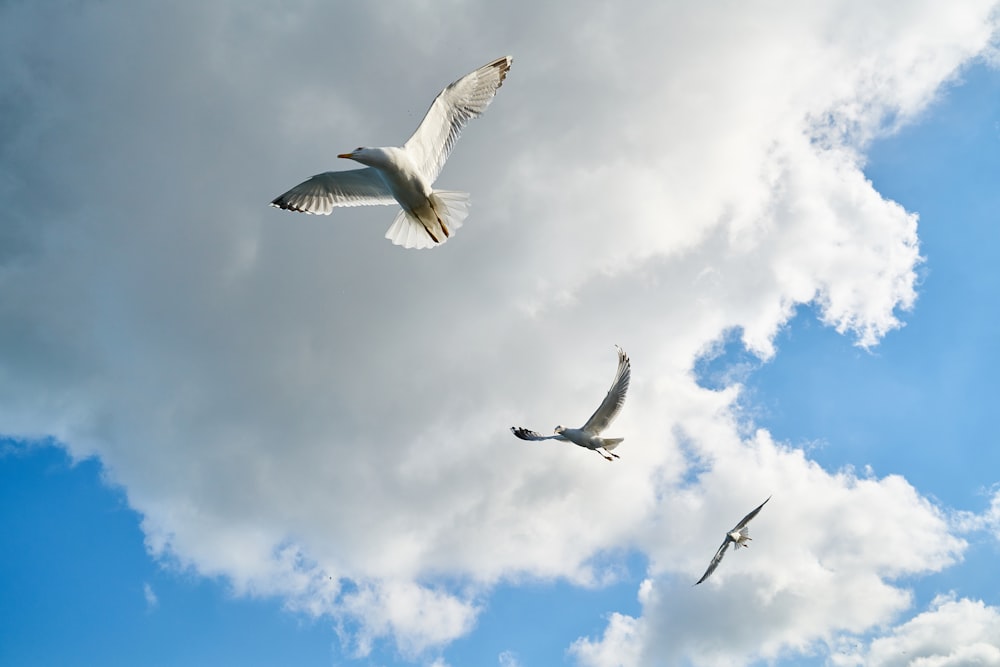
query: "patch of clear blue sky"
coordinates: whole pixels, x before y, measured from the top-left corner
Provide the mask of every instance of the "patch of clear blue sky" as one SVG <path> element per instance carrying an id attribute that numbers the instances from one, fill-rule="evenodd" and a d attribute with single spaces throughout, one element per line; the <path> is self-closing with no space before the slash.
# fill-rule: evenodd
<path id="1" fill-rule="evenodd" d="M 743 376 L 757 422 L 791 444 L 823 441 L 810 455 L 827 468 L 872 465 L 878 475 L 901 473 L 923 493 L 935 496 L 948 506 L 979 511 L 987 504 L 983 490 L 1000 481 L 1000 452 L 995 426 L 995 377 L 1000 366 L 1000 214 L 1000 72 L 975 66 L 927 114 L 923 121 L 873 145 L 866 172 L 879 192 L 921 215 L 919 230 L 925 261 L 916 309 L 902 315 L 908 326 L 892 333 L 869 354 L 852 346 L 850 340 L 819 324 L 812 309 L 804 308 L 778 338 L 778 354 L 769 364 L 757 364 L 733 341 L 721 356 L 698 367 L 709 385 L 738 364 L 750 364 L 753 370 Z M 326 665 L 352 662 L 340 655 L 330 623 L 283 611 L 278 601 L 233 599 L 224 583 L 162 568 L 145 553 L 138 515 L 128 509 L 122 492 L 103 485 L 98 462 L 88 461 L 72 466 L 60 448 L 0 444 L 0 510 L 0 665 Z M 525 665 L 567 665 L 566 648 L 575 637 L 601 635 L 609 612 L 639 613 L 635 595 L 645 567 L 642 558 L 625 555 L 627 573 L 619 583 L 602 590 L 581 590 L 562 582 L 501 585 L 488 599 L 475 631 L 443 652 L 450 665 L 495 664 L 501 651 L 512 650 Z M 950 590 L 998 604 L 994 568 L 997 546 L 977 537 L 963 564 L 915 585 L 920 610 L 934 593 Z M 402 664 L 390 646 L 381 645 L 363 664 Z M 149 582 L 160 601 L 156 608 L 148 609 L 142 588 Z"/>
<path id="2" fill-rule="evenodd" d="M 329 624 L 282 612 L 277 602 L 231 598 L 224 583 L 161 568 L 146 555 L 138 515 L 127 507 L 123 493 L 102 483 L 99 463 L 91 459 L 74 465 L 60 448 L 35 447 L 0 457 L 0 665 L 26 667 L 60 665 L 116 667 L 185 665 L 190 667 L 229 665 L 331 665 L 331 644 L 336 641 Z M 147 582 L 159 599 L 155 608 L 148 608 L 143 590 Z"/>

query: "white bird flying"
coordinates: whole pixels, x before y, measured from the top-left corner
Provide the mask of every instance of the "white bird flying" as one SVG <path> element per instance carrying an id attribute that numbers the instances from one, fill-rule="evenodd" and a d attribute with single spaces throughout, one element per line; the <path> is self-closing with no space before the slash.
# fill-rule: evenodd
<path id="1" fill-rule="evenodd" d="M 431 189 L 467 122 L 481 115 L 490 104 L 511 66 L 512 58 L 506 55 L 449 84 L 435 99 L 417 129 L 402 147 L 361 147 L 337 157 L 352 159 L 367 166 L 361 169 L 325 172 L 314 176 L 274 199 L 270 205 L 286 210 L 328 215 L 334 207 L 399 204 L 402 208 L 385 235 L 394 244 L 409 248 L 429 248 L 445 242 L 462 224 L 468 212 L 469 193 Z"/>
<path id="2" fill-rule="evenodd" d="M 737 549 L 742 546 L 749 547 L 748 542 L 752 540 L 749 536 L 747 524 L 759 513 L 762 508 L 769 500 L 771 495 L 766 500 L 742 519 L 731 531 L 727 533 L 724 541 L 717 551 L 704 575 L 699 580 L 695 585 L 699 584 L 706 580 L 715 570 L 721 561 L 726 551 L 731 543 L 735 543 Z"/>
<path id="3" fill-rule="evenodd" d="M 600 406 L 584 425 L 578 429 L 557 426 L 554 430 L 555 435 L 543 436 L 536 432 L 520 427 L 510 427 L 513 434 L 520 439 L 532 441 L 549 440 L 559 440 L 568 441 L 582 447 L 596 451 L 609 461 L 620 457 L 612 452 L 625 438 L 603 438 L 598 435 L 607 428 L 619 413 L 623 405 L 630 380 L 630 360 L 624 351 L 616 345 L 619 359 L 619 365 L 612 385 Z"/>

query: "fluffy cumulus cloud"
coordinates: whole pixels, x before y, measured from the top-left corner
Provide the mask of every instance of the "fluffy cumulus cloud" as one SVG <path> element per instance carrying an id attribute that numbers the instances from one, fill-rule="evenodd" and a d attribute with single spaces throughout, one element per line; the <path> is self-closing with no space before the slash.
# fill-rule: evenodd
<path id="1" fill-rule="evenodd" d="M 474 616 L 474 610 L 453 597 L 432 591 L 411 582 L 383 582 L 343 595 L 343 614 L 353 618 L 365 619 L 361 631 L 349 637 L 349 641 L 356 641 L 358 654 L 365 655 L 370 652 L 372 640 L 380 637 L 391 636 L 405 655 L 416 656 L 428 647 L 446 642 L 464 634 L 470 629 L 470 621 Z"/>
<path id="2" fill-rule="evenodd" d="M 644 548 L 651 558 L 650 577 L 638 589 L 643 614 L 637 618 L 615 613 L 601 637 L 579 639 L 571 648 L 581 664 L 591 666 L 684 664 L 731 665 L 758 658 L 775 659 L 790 652 L 820 651 L 838 632 L 855 633 L 890 621 L 911 604 L 909 591 L 892 583 L 904 575 L 938 570 L 954 562 L 966 545 L 951 534 L 948 519 L 899 476 L 859 476 L 848 470 L 832 474 L 805 458 L 801 450 L 778 446 L 762 431 L 750 439 L 699 447 L 700 455 L 714 459 L 695 484 L 679 489 L 659 506 L 661 513 Z M 731 549 L 711 578 L 693 588 L 726 533 L 738 520 L 768 495 L 774 489 L 773 497 L 750 525 L 753 558 Z M 691 516 L 729 517 L 717 527 L 689 521 Z"/>
<path id="3" fill-rule="evenodd" d="M 1000 610 L 986 605 L 980 600 L 957 599 L 952 595 L 941 595 L 932 600 L 931 608 L 893 629 L 889 635 L 874 640 L 860 653 L 834 655 L 833 664 L 847 666 L 868 665 L 882 667 L 902 667 L 906 665 L 917 665 L 921 667 L 953 667 L 977 665 L 986 666 L 1000 665 Z"/>
<path id="4" fill-rule="evenodd" d="M 962 550 L 937 511 L 904 480 L 828 472 L 762 433 L 746 437 L 732 410 L 739 389 L 704 390 L 693 380 L 692 364 L 732 329 L 763 359 L 774 354 L 773 337 L 800 304 L 817 303 L 823 321 L 869 347 L 900 324 L 899 312 L 913 306 L 919 250 L 915 217 L 876 192 L 861 172 L 866 141 L 920 113 L 949 79 L 990 42 L 992 2 L 968 0 L 942 13 L 934 2 L 715 3 L 582 3 L 568 15 L 562 3 L 412 5 L 222 2 L 203 4 L 9 2 L 0 7 L 0 84 L 6 131 L 0 138 L 0 192 L 7 203 L 0 233 L 0 430 L 21 438 L 54 436 L 76 457 L 97 456 L 140 513 L 151 554 L 204 574 L 225 576 L 239 593 L 282 596 L 295 608 L 331 617 L 359 655 L 384 637 L 413 657 L 470 631 L 492 584 L 526 575 L 593 584 L 607 577 L 594 556 L 617 548 L 642 548 L 652 561 L 641 618 L 613 615 L 603 638 L 580 640 L 574 651 L 588 664 L 644 664 L 659 649 L 710 662 L 732 659 L 732 649 L 714 649 L 693 621 L 713 616 L 745 648 L 733 603 L 747 597 L 761 608 L 762 656 L 800 649 L 839 630 L 860 631 L 909 604 L 893 577 L 943 568 Z M 452 79 L 504 53 L 514 54 L 514 67 L 488 114 L 470 124 L 438 183 L 473 193 L 472 214 L 454 240 L 434 251 L 406 252 L 381 239 L 394 214 L 389 208 L 337 210 L 331 217 L 300 216 L 266 208 L 266 201 L 310 174 L 336 167 L 331 156 L 361 144 L 395 144 L 407 138 L 435 93 Z M 517 423 L 539 429 L 588 417 L 614 369 L 613 342 L 630 352 L 635 368 L 629 402 L 614 431 L 628 438 L 614 467 L 585 451 L 513 440 L 505 427 Z M 726 528 L 683 521 L 691 512 L 735 518 L 772 491 L 776 495 L 760 518 L 762 561 L 731 554 L 696 602 L 687 591 Z M 691 638 L 681 647 L 662 647 L 651 628 L 658 622 L 688 624 Z M 915 551 L 891 525 L 904 521 L 927 538 Z"/>

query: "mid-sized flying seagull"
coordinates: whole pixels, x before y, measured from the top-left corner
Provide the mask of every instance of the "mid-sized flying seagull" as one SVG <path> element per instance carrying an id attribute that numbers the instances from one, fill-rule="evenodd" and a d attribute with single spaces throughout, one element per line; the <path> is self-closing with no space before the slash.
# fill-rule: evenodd
<path id="1" fill-rule="evenodd" d="M 581 428 L 567 428 L 560 425 L 555 427 L 554 435 L 544 436 L 534 431 L 519 427 L 511 427 L 512 434 L 521 439 L 530 441 L 553 440 L 561 440 L 571 442 L 579 446 L 596 451 L 609 461 L 620 457 L 612 452 L 625 438 L 603 438 L 598 435 L 607 428 L 619 413 L 623 405 L 630 380 L 630 361 L 626 353 L 616 345 L 619 361 L 618 368 L 613 382 L 601 405 Z"/>
<path id="2" fill-rule="evenodd" d="M 769 500 L 771 495 L 766 500 L 744 517 L 732 530 L 728 532 L 722 544 L 717 551 L 704 575 L 694 585 L 698 585 L 707 579 L 715 570 L 718 566 L 731 543 L 735 544 L 735 548 L 745 547 L 749 547 L 748 542 L 753 539 L 749 537 L 748 524 L 759 512 L 762 508 Z"/>
<path id="3" fill-rule="evenodd" d="M 337 156 L 357 161 L 367 167 L 361 169 L 325 172 L 314 176 L 274 199 L 270 205 L 286 210 L 327 215 L 336 207 L 397 204 L 402 208 L 385 234 L 392 243 L 407 248 L 430 248 L 447 241 L 462 224 L 468 213 L 469 193 L 432 189 L 433 185 L 466 124 L 484 112 L 501 86 L 512 63 L 511 56 L 504 56 L 466 75 L 446 87 L 435 99 L 415 132 L 401 147 L 362 147 Z"/>

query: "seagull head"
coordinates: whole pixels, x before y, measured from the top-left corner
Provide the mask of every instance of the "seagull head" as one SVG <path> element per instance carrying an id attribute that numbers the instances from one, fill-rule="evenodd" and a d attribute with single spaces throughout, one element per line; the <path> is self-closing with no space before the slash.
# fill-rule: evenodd
<path id="1" fill-rule="evenodd" d="M 351 159 L 369 166 L 378 166 L 384 164 L 386 160 L 385 152 L 381 148 L 359 147 L 354 150 L 347 153 L 338 154 L 339 158 Z"/>
<path id="2" fill-rule="evenodd" d="M 566 430 L 564 426 L 560 425 L 557 425 L 554 429 L 554 433 L 557 434 L 561 434 Z"/>

